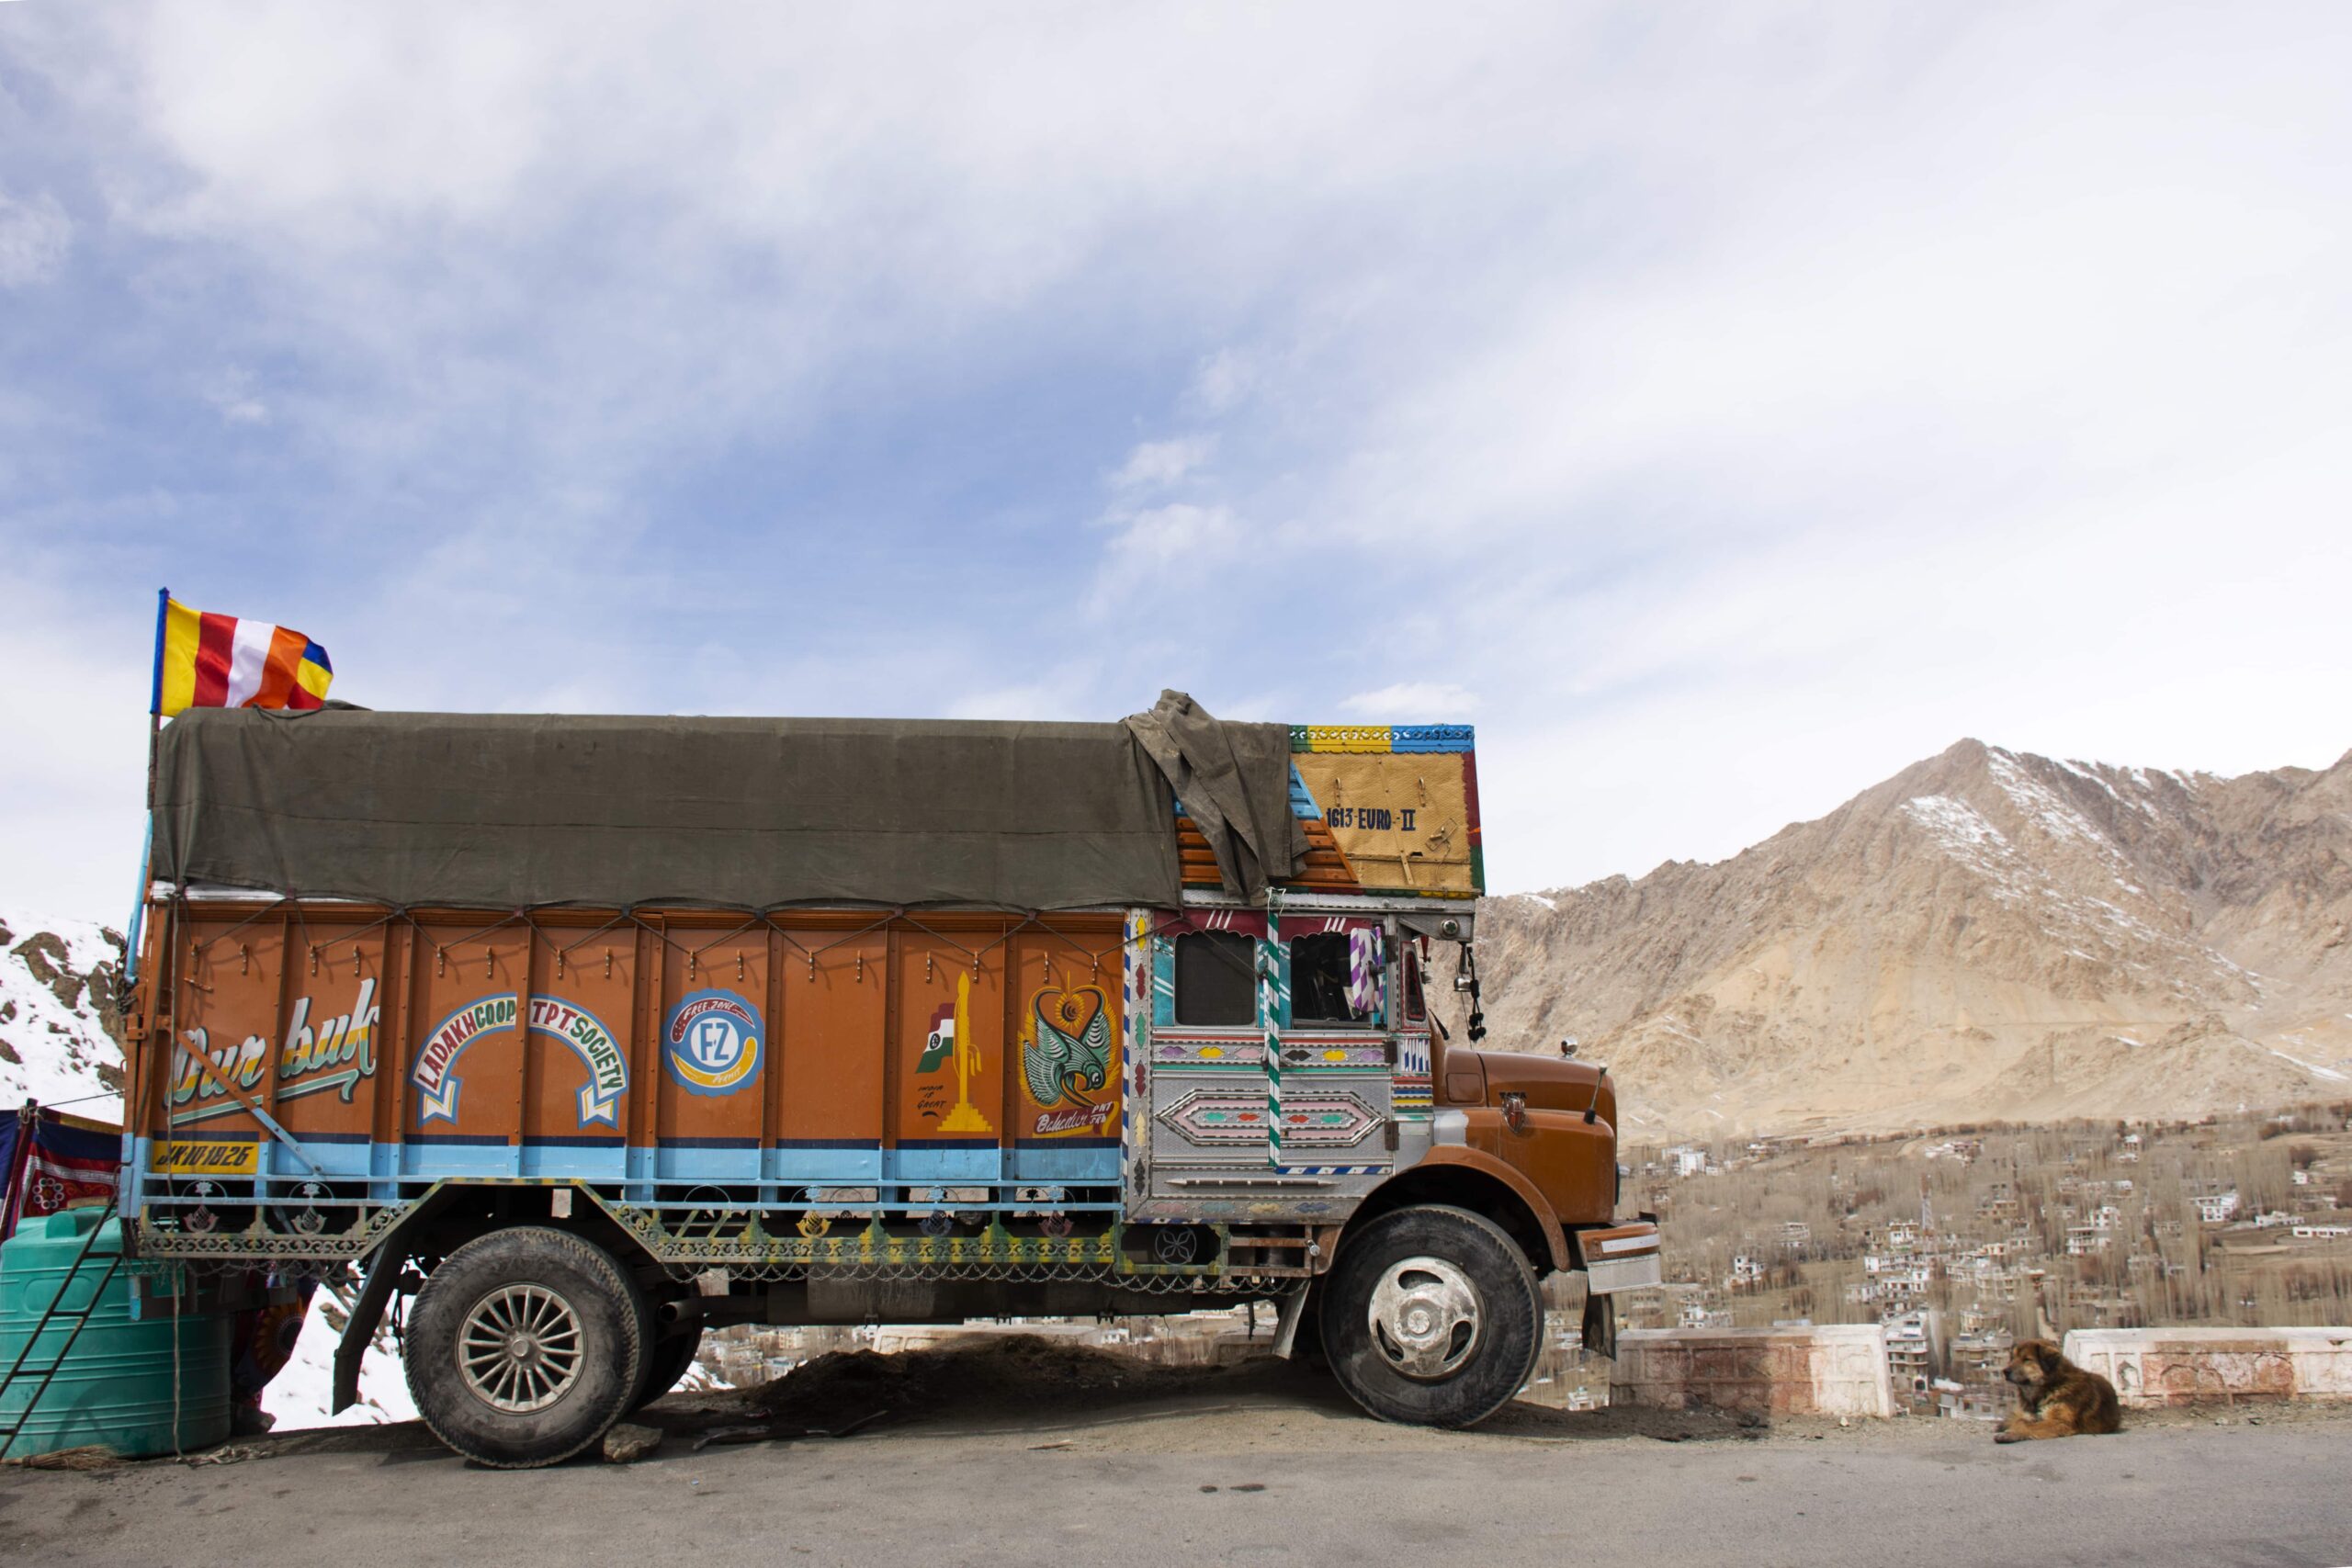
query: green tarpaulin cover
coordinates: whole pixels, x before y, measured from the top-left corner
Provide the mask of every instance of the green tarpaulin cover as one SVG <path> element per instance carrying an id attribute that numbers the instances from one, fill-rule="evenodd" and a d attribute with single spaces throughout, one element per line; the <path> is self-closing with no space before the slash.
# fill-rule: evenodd
<path id="1" fill-rule="evenodd" d="M 154 876 L 164 882 L 418 905 L 515 908 L 563 903 L 618 906 L 683 900 L 749 908 L 846 904 L 1052 909 L 1182 902 L 1170 793 L 1178 789 L 1216 852 L 1230 891 L 1250 897 L 1294 869 L 1306 840 L 1288 809 L 1288 737 L 1282 725 L 1224 725 L 1172 692 L 1151 712 L 1121 724 L 413 714 L 334 708 L 304 714 L 196 708 L 173 719 L 161 739 L 155 802 Z"/>

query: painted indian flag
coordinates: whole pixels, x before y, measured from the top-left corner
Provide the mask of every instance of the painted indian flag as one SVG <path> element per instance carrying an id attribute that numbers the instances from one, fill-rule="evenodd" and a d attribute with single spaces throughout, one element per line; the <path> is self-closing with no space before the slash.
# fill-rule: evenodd
<path id="1" fill-rule="evenodd" d="M 166 590 L 161 599 L 152 711 L 167 717 L 191 707 L 239 707 L 314 709 L 322 706 L 333 675 L 326 650 L 299 631 L 245 618 L 196 611 L 171 599 Z"/>

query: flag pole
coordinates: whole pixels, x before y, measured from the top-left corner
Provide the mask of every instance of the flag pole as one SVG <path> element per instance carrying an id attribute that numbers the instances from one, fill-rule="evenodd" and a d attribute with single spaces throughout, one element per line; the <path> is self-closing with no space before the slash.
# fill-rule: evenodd
<path id="1" fill-rule="evenodd" d="M 151 722 L 148 760 L 147 807 L 152 818 L 154 802 L 156 767 L 161 719 L 162 686 L 165 636 L 170 599 L 168 587 L 159 590 L 151 684 Z"/>
<path id="2" fill-rule="evenodd" d="M 152 861 L 153 833 L 161 720 L 162 684 L 165 634 L 170 599 L 168 587 L 159 589 L 151 685 L 151 705 L 146 786 L 146 824 L 133 910 L 129 924 L 123 982 L 126 994 L 136 979 Z"/>

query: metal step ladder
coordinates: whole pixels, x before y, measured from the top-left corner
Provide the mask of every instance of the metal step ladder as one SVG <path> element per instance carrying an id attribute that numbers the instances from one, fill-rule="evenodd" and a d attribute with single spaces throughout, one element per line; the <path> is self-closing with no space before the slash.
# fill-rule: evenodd
<path id="1" fill-rule="evenodd" d="M 23 1347 L 0 1381 L 0 1403 L 10 1393 L 33 1378 L 25 1366 L 52 1326 L 70 1321 L 73 1326 L 65 1341 L 39 1376 L 39 1383 L 13 1421 L 0 1427 L 0 1459 L 5 1459 L 17 1436 L 32 1418 L 58 1371 L 63 1366 L 85 1326 L 105 1299 L 108 1286 L 124 1267 L 125 1256 L 120 1247 L 114 1253 L 85 1303 L 77 1311 L 62 1306 L 77 1280 L 107 1222 L 117 1215 L 117 1199 L 110 1198 L 86 1236 L 72 1265 Z"/>

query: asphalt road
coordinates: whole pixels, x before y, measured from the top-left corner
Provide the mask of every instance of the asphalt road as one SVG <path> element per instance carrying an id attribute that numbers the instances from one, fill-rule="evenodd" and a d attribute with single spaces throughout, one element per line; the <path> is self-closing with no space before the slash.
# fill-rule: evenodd
<path id="1" fill-rule="evenodd" d="M 2144 1426 L 2114 1438 L 1996 1447 L 1983 1429 L 1922 1421 L 1789 1427 L 1742 1436 L 1719 1422 L 1691 1441 L 1624 1435 L 1623 1424 L 1545 1413 L 1493 1433 L 1438 1434 L 1376 1426 L 1333 1400 L 1296 1393 L 1220 1405 L 1198 1401 L 1111 1413 L 877 1428 L 849 1438 L 692 1448 L 690 1425 L 643 1462 L 512 1473 L 468 1468 L 412 1427 L 277 1441 L 244 1461 L 194 1467 L 166 1461 L 89 1473 L 0 1472 L 0 1562 L 194 1565 L 291 1562 L 351 1568 L 429 1563 L 844 1563 L 865 1568 L 952 1564 L 1443 1562 L 1905 1568 L 1911 1564 L 2352 1564 L 2352 1419 L 2337 1416 Z"/>

